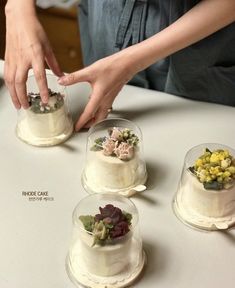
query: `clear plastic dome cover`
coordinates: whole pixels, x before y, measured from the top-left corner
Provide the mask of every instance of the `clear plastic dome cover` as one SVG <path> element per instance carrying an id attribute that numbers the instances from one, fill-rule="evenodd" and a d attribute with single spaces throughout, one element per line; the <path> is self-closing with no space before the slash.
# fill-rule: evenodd
<path id="1" fill-rule="evenodd" d="M 143 147 L 142 134 L 139 128 L 132 122 L 124 119 L 112 118 L 100 122 L 90 128 L 88 133 L 86 155 L 86 160 L 84 170 L 82 176 L 82 182 L 86 192 L 93 193 L 117 192 L 129 196 L 136 191 L 142 191 L 146 189 L 144 185 L 147 178 L 146 167 L 143 155 Z"/>
<path id="2" fill-rule="evenodd" d="M 49 92 L 49 99 L 47 104 L 42 103 L 37 83 L 34 75 L 28 77 L 27 84 L 27 94 L 30 107 L 27 109 L 20 109 L 18 113 L 18 117 L 16 129 L 16 133 L 19 139 L 29 144 L 37 146 L 51 146 L 56 145 L 68 139 L 73 132 L 73 123 L 68 110 L 68 98 L 66 94 L 66 88 L 58 84 L 56 76 L 48 72 L 46 75 Z"/>
<path id="3" fill-rule="evenodd" d="M 87 287 L 126 287 L 135 280 L 142 270 L 145 262 L 145 256 L 142 249 L 142 242 L 139 230 L 139 225 L 138 212 L 132 201 L 120 195 L 108 194 L 92 194 L 80 201 L 73 213 L 73 229 L 71 242 L 66 264 L 68 275 L 75 284 L 81 284 Z"/>
<path id="4" fill-rule="evenodd" d="M 212 230 L 227 229 L 235 223 L 235 151 L 231 148 L 225 145 L 213 143 L 204 143 L 192 148 L 185 156 L 183 168 L 177 192 L 173 202 L 173 207 L 176 214 L 184 223 L 191 225 L 195 227 L 207 230 Z"/>

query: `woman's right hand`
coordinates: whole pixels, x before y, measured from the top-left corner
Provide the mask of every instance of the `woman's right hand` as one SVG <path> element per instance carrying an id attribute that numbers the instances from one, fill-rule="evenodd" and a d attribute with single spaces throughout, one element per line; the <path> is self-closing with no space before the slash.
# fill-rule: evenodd
<path id="1" fill-rule="evenodd" d="M 9 90 L 14 106 L 18 109 L 23 108 L 27 109 L 29 105 L 27 100 L 26 83 L 29 69 L 32 68 L 38 85 L 41 97 L 43 102 L 47 104 L 48 98 L 48 90 L 45 69 L 45 61 L 52 71 L 59 77 L 63 75 L 55 57 L 45 32 L 36 16 L 34 1 L 28 0 L 27 6 L 25 1 L 19 0 L 16 1 L 8 0 L 5 10 L 6 16 L 6 44 L 5 57 L 4 74 L 5 82 Z"/>

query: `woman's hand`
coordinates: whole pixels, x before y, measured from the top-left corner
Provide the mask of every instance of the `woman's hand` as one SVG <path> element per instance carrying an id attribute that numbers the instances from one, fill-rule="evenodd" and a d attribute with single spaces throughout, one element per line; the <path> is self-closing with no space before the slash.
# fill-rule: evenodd
<path id="1" fill-rule="evenodd" d="M 43 102 L 48 102 L 48 90 L 45 71 L 45 60 L 51 69 L 58 77 L 63 75 L 56 60 L 46 35 L 36 16 L 34 1 L 29 0 L 27 4 L 20 0 L 18 1 L 9 1 L 5 8 L 6 18 L 6 48 L 5 55 L 4 78 L 14 104 L 17 109 L 24 108 L 28 108 L 28 104 L 26 88 L 26 82 L 28 74 L 28 70 L 32 67 L 34 72 L 41 96 Z"/>
<path id="2" fill-rule="evenodd" d="M 235 0 L 205 0 L 200 2 L 171 25 L 155 35 L 139 43 L 125 49 L 111 56 L 101 59 L 85 69 L 81 70 L 60 78 L 59 83 L 64 85 L 68 85 L 80 82 L 89 82 L 92 87 L 92 92 L 90 100 L 85 108 L 76 125 L 77 131 L 83 127 L 88 127 L 95 122 L 105 118 L 115 98 L 124 85 L 138 72 L 146 68 L 157 61 L 166 57 L 206 37 L 235 21 Z"/>
<path id="3" fill-rule="evenodd" d="M 59 79 L 59 83 L 66 86 L 80 82 L 89 82 L 92 88 L 92 93 L 91 93 L 89 101 L 80 117 L 77 122 L 75 127 L 76 131 L 80 130 L 82 128 L 88 128 L 93 124 L 107 117 L 108 114 L 116 97 L 124 85 L 131 79 L 134 74 L 135 73 L 128 69 L 128 62 L 125 56 L 125 52 L 123 51 L 102 59 L 89 66 L 88 67 L 70 74 L 62 77 Z"/>

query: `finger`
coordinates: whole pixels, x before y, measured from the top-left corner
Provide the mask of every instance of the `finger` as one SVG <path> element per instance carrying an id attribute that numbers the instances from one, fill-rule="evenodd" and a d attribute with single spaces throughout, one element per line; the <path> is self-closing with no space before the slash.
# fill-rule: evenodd
<path id="1" fill-rule="evenodd" d="M 109 115 L 111 107 L 112 107 L 114 101 L 121 89 L 121 87 L 119 86 L 106 95 L 103 100 L 101 105 L 97 111 L 95 115 L 95 119 L 94 123 L 96 123 L 104 119 Z"/>
<path id="2" fill-rule="evenodd" d="M 34 75 L 39 89 L 40 95 L 41 98 L 43 103 L 47 103 L 48 101 L 49 96 L 48 92 L 48 88 L 46 74 L 44 64 L 40 59 L 36 66 L 34 64 L 33 67 Z"/>
<path id="3" fill-rule="evenodd" d="M 17 95 L 17 99 L 18 97 L 20 104 L 24 107 L 22 108 L 27 109 L 29 106 L 27 94 L 26 87 L 26 83 L 28 72 L 28 68 L 24 67 L 22 67 L 17 69 L 15 77 L 15 88 Z"/>
<path id="4" fill-rule="evenodd" d="M 8 86 L 7 84 L 7 87 L 9 91 L 12 101 L 16 109 L 19 110 L 21 107 L 20 101 L 18 100 L 17 95 L 15 88 L 15 86 L 14 85 Z"/>
<path id="5" fill-rule="evenodd" d="M 41 46 L 37 44 L 32 46 L 32 51 L 31 51 L 33 59 L 32 66 L 34 73 L 35 78 L 39 89 L 40 95 L 41 98 L 43 103 L 47 103 L 48 101 L 49 96 L 47 82 L 46 74 L 45 69 L 45 64 L 44 59 L 45 55 L 43 50 Z"/>
<path id="6" fill-rule="evenodd" d="M 95 117 L 91 118 L 83 127 L 83 128 L 87 129 L 91 127 L 95 122 Z"/>
<path id="7" fill-rule="evenodd" d="M 101 107 L 100 107 L 97 112 L 95 116 L 95 119 L 94 124 L 102 120 L 106 119 L 110 112 L 109 113 L 110 106 L 109 108 Z"/>
<path id="8" fill-rule="evenodd" d="M 45 59 L 49 67 L 53 72 L 53 73 L 59 77 L 63 76 L 64 74 L 61 69 L 53 52 L 51 48 L 49 48 L 46 50 Z"/>
<path id="9" fill-rule="evenodd" d="M 59 84 L 61 85 L 65 85 L 65 86 L 74 84 L 80 82 L 89 82 L 90 78 L 89 74 L 86 67 L 84 69 L 76 71 L 76 72 L 71 73 L 67 75 L 62 76 L 58 81 Z"/>
<path id="10" fill-rule="evenodd" d="M 75 130 L 78 131 L 82 128 L 88 128 L 92 125 L 104 119 L 108 116 L 110 108 L 111 108 L 114 101 L 114 100 L 118 94 L 122 87 L 123 86 L 118 86 L 102 98 L 102 92 L 103 91 L 101 91 L 95 95 L 93 93 L 84 111 L 78 120 L 75 126 Z M 102 102 L 101 104 L 101 98 Z"/>
<path id="11" fill-rule="evenodd" d="M 16 68 L 14 67 L 10 67 L 6 61 L 4 65 L 4 77 L 5 83 L 8 89 L 13 103 L 16 109 L 20 109 L 21 107 L 21 105 L 17 97 L 17 94 L 15 88 L 15 74 Z"/>
<path id="12" fill-rule="evenodd" d="M 101 91 L 95 91 L 97 92 L 93 92 L 91 96 L 89 101 L 80 117 L 77 122 L 75 126 L 75 130 L 78 131 L 90 120 L 94 117 L 98 108 L 103 95 Z"/>

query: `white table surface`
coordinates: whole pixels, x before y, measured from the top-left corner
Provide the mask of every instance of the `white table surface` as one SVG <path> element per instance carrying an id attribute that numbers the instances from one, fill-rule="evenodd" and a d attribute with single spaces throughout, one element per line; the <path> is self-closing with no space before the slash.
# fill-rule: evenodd
<path id="1" fill-rule="evenodd" d="M 148 255 L 148 262 L 144 275 L 133 287 L 140 288 L 174 288 L 202 288 L 233 288 L 235 284 L 235 229 L 228 232 L 200 232 L 184 225 L 174 215 L 171 205 L 178 183 L 185 154 L 191 147 L 201 143 L 210 142 L 222 143 L 235 148 L 235 108 L 187 100 L 175 96 L 129 86 L 125 86 L 116 100 L 112 116 L 122 117 L 134 121 L 142 129 L 144 140 L 144 150 L 149 176 L 147 184 L 148 190 L 138 196 L 132 198 L 139 211 L 141 232 L 145 250 Z M 63 145 L 50 148 L 39 148 L 27 145 L 16 138 L 14 129 L 18 115 L 12 106 L 7 89 L 3 85 L 0 89 L 0 288 L 74 288 L 65 271 L 65 259 L 68 249 L 72 226 L 71 217 L 73 209 L 80 199 L 87 195 L 81 185 L 80 177 L 85 158 L 86 132 L 77 133 Z M 82 109 L 89 93 L 89 87 L 83 83 L 68 89 L 73 115 Z M 48 191 L 50 200 L 32 201 L 22 195 L 22 191 Z M 0 72 L 2 76 L 3 62 L 0 62 Z"/>

